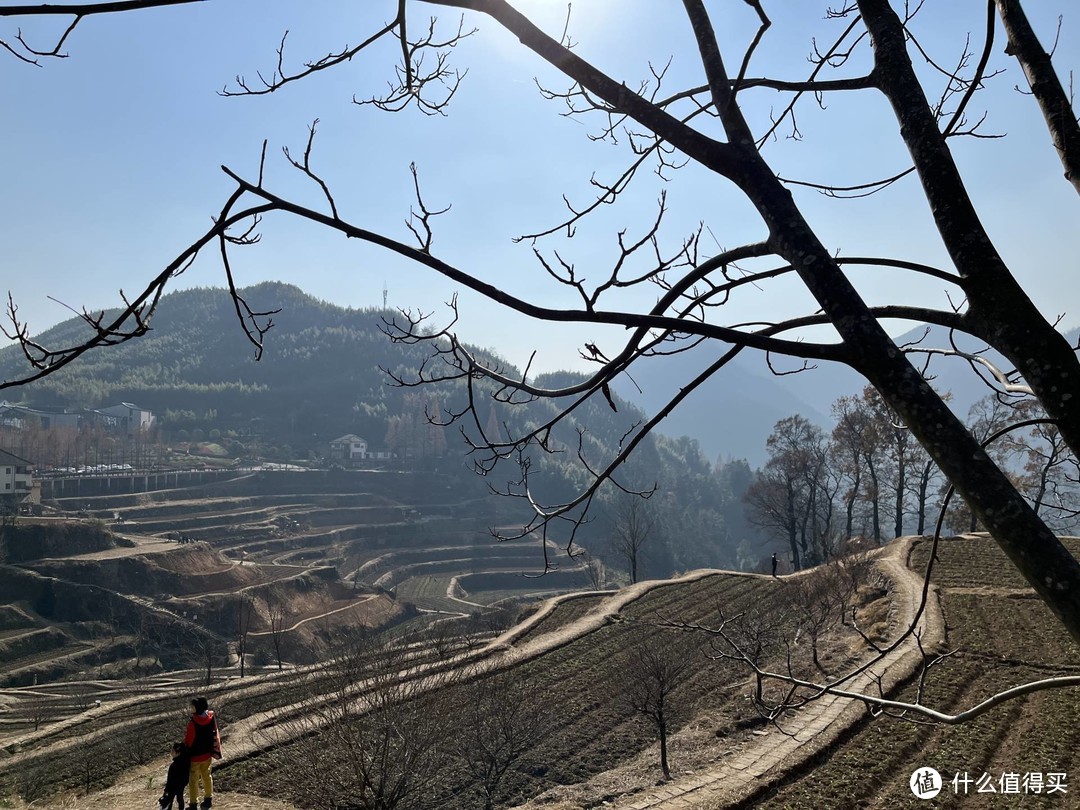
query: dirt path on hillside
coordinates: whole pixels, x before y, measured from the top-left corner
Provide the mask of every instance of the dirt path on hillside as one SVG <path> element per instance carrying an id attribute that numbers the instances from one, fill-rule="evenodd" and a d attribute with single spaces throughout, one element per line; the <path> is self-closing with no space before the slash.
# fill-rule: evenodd
<path id="1" fill-rule="evenodd" d="M 254 637 L 271 635 L 277 632 L 284 633 L 293 631 L 304 624 L 313 621 L 344 611 L 373 600 L 380 597 L 376 594 L 362 596 L 342 607 L 333 609 L 311 616 L 302 619 L 293 624 L 292 626 L 279 631 L 272 630 L 262 631 L 250 631 L 247 636 Z"/>
<path id="2" fill-rule="evenodd" d="M 176 542 L 165 540 L 155 536 L 131 534 L 124 532 L 113 532 L 136 545 L 132 547 L 119 546 L 101 551 L 93 552 L 77 555 L 66 555 L 62 557 L 48 557 L 41 560 L 88 561 L 104 560 L 161 553 L 183 547 Z"/>
<path id="3" fill-rule="evenodd" d="M 225 590 L 208 592 L 194 591 L 183 595 L 183 599 L 188 599 L 231 596 L 249 590 L 260 588 L 266 585 L 281 583 L 291 579 L 299 578 L 313 570 L 305 566 L 272 566 L 259 563 L 246 563 L 242 561 L 234 561 L 231 565 L 211 573 L 217 575 L 232 571 L 239 567 L 248 569 L 257 568 L 264 568 L 283 569 L 289 568 L 297 569 L 293 572 L 282 570 L 276 570 L 255 581 L 239 585 Z"/>
<path id="4" fill-rule="evenodd" d="M 802 765 L 806 760 L 834 743 L 842 732 L 857 721 L 866 712 L 862 705 L 846 698 L 825 696 L 800 710 L 795 718 L 784 722 L 786 735 L 771 727 L 766 733 L 756 733 L 748 744 L 726 758 L 700 771 L 612 803 L 605 802 L 605 806 L 622 810 L 702 808 L 721 808 L 745 799 Z M 908 567 L 907 562 L 913 538 L 898 539 L 886 549 L 877 564 L 894 584 L 890 622 L 895 631 L 906 628 L 914 617 L 921 599 L 922 577 Z M 881 675 L 881 687 L 887 690 L 915 672 L 923 659 L 914 638 L 909 638 L 870 670 L 844 685 L 845 689 L 856 692 L 876 691 L 879 683 L 873 673 Z M 931 650 L 944 641 L 944 619 L 937 594 L 931 590 L 920 624 L 924 646 Z"/>
<path id="5" fill-rule="evenodd" d="M 527 659 L 555 650 L 601 627 L 627 605 L 655 588 L 678 582 L 688 582 L 718 573 L 714 571 L 699 571 L 674 580 L 642 582 L 617 592 L 596 610 L 553 633 L 546 633 L 518 646 L 514 646 L 515 641 L 553 611 L 562 599 L 556 598 L 548 601 L 543 608 L 527 620 L 504 633 L 477 650 L 458 654 L 446 661 L 416 667 L 406 673 L 409 677 L 420 678 L 437 667 L 444 667 L 448 664 L 457 669 L 466 677 L 501 670 Z M 270 709 L 230 723 L 228 752 L 231 758 L 243 758 L 256 752 L 266 744 L 264 729 L 302 705 L 297 704 Z M 358 705 L 364 701 L 361 684 L 355 689 Z M 432 678 L 432 686 L 440 685 L 441 681 Z"/>

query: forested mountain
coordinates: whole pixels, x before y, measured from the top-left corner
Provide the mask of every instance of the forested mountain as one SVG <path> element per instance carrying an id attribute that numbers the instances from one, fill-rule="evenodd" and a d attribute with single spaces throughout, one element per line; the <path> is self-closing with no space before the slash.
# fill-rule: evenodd
<path id="1" fill-rule="evenodd" d="M 430 353 L 428 346 L 391 343 L 380 330 L 383 318 L 393 318 L 393 312 L 347 309 L 314 299 L 288 284 L 266 283 L 241 291 L 254 310 L 278 310 L 260 362 L 238 326 L 230 297 L 220 289 L 187 289 L 163 297 L 147 336 L 88 354 L 68 368 L 19 390 L 26 405 L 94 408 L 127 400 L 156 413 L 162 440 L 171 441 L 198 430 L 285 448 L 292 459 L 326 456 L 329 440 L 350 432 L 366 438 L 372 447 L 445 468 L 466 470 L 465 445 L 457 429 L 430 426 L 426 414 L 462 407 L 465 391 L 452 382 L 414 388 L 394 387 L 382 367 L 410 377 Z M 749 468 L 736 462 L 714 471 L 693 439 L 648 438 L 618 480 L 642 491 L 657 483 L 657 494 L 646 503 L 656 525 L 645 551 L 644 573 L 655 576 L 690 567 L 749 564 L 760 558 L 756 532 L 744 523 L 741 497 L 751 479 Z M 578 430 L 586 456 L 595 464 L 612 457 L 631 426 L 644 418 L 634 406 L 620 401 L 617 414 L 603 401 L 587 403 L 553 433 L 553 442 L 565 452 L 537 457 L 530 481 L 549 501 L 572 497 L 588 478 L 577 459 Z M 486 426 L 515 433 L 553 417 L 557 403 L 541 400 L 518 407 L 484 402 L 478 415 Z M 613 490 L 600 498 L 585 535 L 596 549 L 612 529 L 622 494 Z M 70 344 L 85 338 L 88 325 L 75 317 L 35 337 L 45 346 Z M 16 346 L 0 351 L 0 372 L 6 379 L 26 370 Z M 564 383 L 573 377 L 567 372 L 537 380 L 540 385 Z M 505 476 L 492 475 L 491 485 L 502 490 L 515 471 L 507 468 Z"/>
<path id="2" fill-rule="evenodd" d="M 382 443 L 387 414 L 401 413 L 404 393 L 387 387 L 387 379 L 377 368 L 382 363 L 410 365 L 421 359 L 422 349 L 408 346 L 391 347 L 379 330 L 381 312 L 344 309 L 317 300 L 288 285 L 267 282 L 243 291 L 254 310 L 279 309 L 259 363 L 239 327 L 229 297 L 220 290 L 192 289 L 175 292 L 163 298 L 146 337 L 85 355 L 77 363 L 22 390 L 30 404 L 93 407 L 127 400 L 154 411 L 167 429 L 180 424 L 210 422 L 222 430 L 250 430 L 254 419 L 259 429 L 285 436 L 303 448 L 351 431 Z M 45 345 L 68 344 L 85 338 L 88 326 L 76 317 L 36 337 Z M 0 354 L 0 373 L 6 378 L 18 372 L 21 356 L 10 348 Z"/>

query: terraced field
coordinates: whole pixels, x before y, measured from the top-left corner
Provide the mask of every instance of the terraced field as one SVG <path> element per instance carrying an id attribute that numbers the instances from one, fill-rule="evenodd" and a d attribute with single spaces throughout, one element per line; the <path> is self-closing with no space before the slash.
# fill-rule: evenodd
<path id="1" fill-rule="evenodd" d="M 453 571 L 487 571 L 498 557 L 504 558 L 498 570 L 536 566 L 536 544 L 495 545 L 487 532 L 497 513 L 488 499 L 463 497 L 457 491 L 423 481 L 403 486 L 401 474 L 379 473 L 328 476 L 321 473 L 264 473 L 215 485 L 212 492 L 176 491 L 91 499 L 94 514 L 122 512 L 126 527 L 145 535 L 205 540 L 235 559 L 273 564 L 332 565 L 349 581 L 392 588 L 409 567 L 426 563 Z M 289 488 L 287 495 L 273 490 Z"/>
<path id="2" fill-rule="evenodd" d="M 745 806 L 805 809 L 825 807 L 912 808 L 927 806 L 910 792 L 907 781 L 916 769 L 929 766 L 941 772 L 947 785 L 934 801 L 934 807 L 985 808 L 1017 807 L 1066 808 L 1075 806 L 1080 787 L 1080 690 L 1073 688 L 1032 694 L 1009 702 L 960 726 L 933 726 L 889 718 L 861 722 L 840 744 L 792 775 L 787 784 L 757 796 Z M 1016 574 L 994 542 L 982 536 L 942 540 L 934 575 L 948 627 L 947 648 L 953 654 L 932 669 L 925 682 L 924 703 L 951 713 L 965 709 L 1010 686 L 1060 675 L 1080 675 L 1080 647 L 1069 638 L 1053 615 Z M 1027 790 L 1022 782 L 1025 774 L 1067 773 L 1072 777 L 1065 793 Z M 912 551 L 911 565 L 922 571 L 929 557 L 929 542 L 919 542 Z M 975 781 L 965 787 L 965 774 L 973 781 L 989 777 L 995 792 L 979 791 Z M 916 697 L 918 685 L 909 683 L 898 695 L 901 700 Z M 1066 540 L 1074 554 L 1080 549 L 1077 539 Z M 1018 774 L 1018 787 L 1008 776 Z"/>
<path id="3" fill-rule="evenodd" d="M 487 600 L 450 598 L 456 574 L 498 571 L 514 579 L 498 596 L 556 592 L 581 583 L 527 580 L 518 573 L 536 567 L 541 551 L 535 543 L 497 544 L 487 534 L 499 514 L 480 488 L 463 494 L 443 476 L 428 473 L 258 472 L 201 486 L 109 494 L 54 501 L 55 516 L 40 519 L 41 532 L 62 525 L 66 535 L 79 536 L 79 525 L 96 532 L 103 521 L 114 533 L 112 548 L 96 535 L 94 550 L 60 558 L 30 559 L 15 566 L 0 566 L 0 588 L 15 606 L 0 609 L 0 685 L 44 685 L 57 678 L 144 677 L 156 670 L 196 665 L 198 650 L 161 654 L 154 633 L 184 637 L 186 646 L 219 645 L 215 667 L 221 677 L 236 669 L 235 636 L 241 599 L 252 600 L 250 654 L 265 664 L 274 651 L 270 614 L 285 628 L 285 659 L 303 661 L 317 657 L 337 625 L 356 623 L 390 624 L 405 620 L 417 631 L 425 614 L 410 620 L 416 610 L 449 610 L 457 613 L 481 611 Z M 20 712 L 16 690 L 0 706 L 0 738 L 70 713 L 64 705 L 45 713 L 38 704 L 51 701 L 47 693 L 31 699 L 32 711 Z"/>
<path id="4" fill-rule="evenodd" d="M 661 626 L 667 619 L 705 623 L 752 608 L 784 604 L 787 584 L 781 580 L 716 572 L 673 583 L 650 583 L 617 595 L 568 598 L 543 611 L 487 648 L 507 652 L 477 662 L 486 677 L 512 678 L 522 691 L 543 708 L 547 720 L 542 738 L 531 745 L 500 788 L 499 806 L 511 806 L 602 775 L 655 746 L 655 731 L 627 708 L 624 685 L 635 650 L 647 647 L 690 662 L 689 673 L 668 697 L 673 731 L 694 728 L 698 734 L 710 738 L 716 752 L 737 749 L 751 741 L 761 721 L 745 698 L 745 670 L 732 662 L 712 660 L 707 637 Z M 277 797 L 290 796 L 302 807 L 305 800 L 283 776 L 283 764 L 303 755 L 305 742 L 277 747 L 221 769 L 221 784 L 235 790 Z M 472 807 L 469 789 L 460 772 L 448 775 L 439 807 Z M 842 632 L 833 637 L 831 667 L 843 664 L 852 639 Z M 333 770 L 335 751 L 327 749 L 320 757 L 321 767 Z M 458 703 L 440 704 L 440 712 L 453 712 Z"/>
<path id="5" fill-rule="evenodd" d="M 0 607 L 0 671 L 11 688 L 0 695 L 0 747 L 34 729 L 47 729 L 87 710 L 81 701 L 68 700 L 56 679 L 124 678 L 151 692 L 180 688 L 200 678 L 199 656 L 212 661 L 210 677 L 215 680 L 238 675 L 237 632 L 241 606 L 250 602 L 247 670 L 272 663 L 280 648 L 287 664 L 320 659 L 340 627 L 367 625 L 386 628 L 406 624 L 396 635 L 418 634 L 435 616 L 424 611 L 475 613 L 491 602 L 451 598 L 455 575 L 500 572 L 518 579 L 497 597 L 570 588 L 564 580 L 541 587 L 516 575 L 536 567 L 542 552 L 535 543 L 495 544 L 487 531 L 499 516 L 480 488 L 463 494 L 438 474 L 261 472 L 209 485 L 169 490 L 79 497 L 55 502 L 56 516 L 39 520 L 42 533 L 61 526 L 66 536 L 78 537 L 80 525 L 97 532 L 106 520 L 115 538 L 95 536 L 93 550 L 0 566 L 0 587 L 13 605 Z M 94 698 L 107 704 L 122 699 L 131 692 L 121 679 Z M 165 655 L 158 635 L 175 636 L 176 646 Z M 153 672 L 189 669 L 179 677 Z"/>
<path id="6" fill-rule="evenodd" d="M 685 630 L 757 612 L 800 623 L 792 596 L 799 579 L 703 572 L 677 582 L 638 585 L 620 592 L 559 599 L 485 645 L 473 617 L 455 618 L 507 597 L 571 587 L 571 581 L 525 579 L 513 568 L 540 550 L 526 545 L 489 548 L 477 542 L 477 528 L 430 505 L 430 514 L 403 518 L 399 510 L 375 512 L 394 521 L 325 530 L 297 517 L 318 499 L 339 511 L 341 495 L 321 492 L 258 503 L 258 495 L 222 494 L 245 515 L 259 514 L 260 526 L 241 524 L 235 536 L 226 533 L 231 508 L 211 502 L 201 525 L 215 546 L 180 546 L 134 535 L 127 557 L 161 558 L 160 571 L 184 576 L 177 554 L 226 554 L 203 564 L 206 591 L 195 589 L 191 604 L 210 605 L 219 594 L 281 598 L 290 583 L 309 583 L 286 627 L 291 633 L 334 636 L 333 615 L 356 621 L 367 609 L 408 654 L 407 678 L 431 679 L 436 672 L 458 672 L 453 681 L 510 677 L 544 708 L 546 731 L 523 752 L 498 789 L 497 806 L 569 808 L 608 804 L 622 808 L 669 807 L 885 808 L 922 806 L 907 787 L 914 769 L 931 765 L 944 774 L 1011 779 L 1010 774 L 1080 773 L 1080 723 L 1075 690 L 1043 692 L 1015 700 L 961 727 L 937 727 L 890 718 L 849 717 L 798 756 L 770 760 L 768 752 L 792 739 L 766 728 L 748 700 L 746 667 L 721 656 L 710 634 Z M 58 791 L 95 792 L 157 755 L 179 726 L 184 697 L 196 688 L 207 691 L 222 720 L 229 758 L 217 772 L 220 789 L 306 802 L 283 775 L 283 765 L 304 753 L 302 744 L 266 735 L 340 680 L 333 664 L 261 669 L 256 677 L 220 680 L 205 688 L 201 669 L 148 676 L 126 685 L 107 679 L 0 690 L 0 796 L 20 794 L 29 802 Z M 1061 673 L 1080 674 L 1080 648 L 1067 639 L 1045 607 L 1014 577 L 988 539 L 947 539 L 938 549 L 935 577 L 940 586 L 930 610 L 944 617 L 946 657 L 932 667 L 921 691 L 924 702 L 950 712 L 967 707 L 1011 684 Z M 656 790 L 655 730 L 628 708 L 623 687 L 636 650 L 650 647 L 688 663 L 687 673 L 669 696 L 674 782 Z M 0 655 L 31 642 L 46 649 L 56 634 L 22 601 L 0 612 Z M 871 578 L 860 592 L 859 622 L 880 640 L 897 631 L 896 595 Z M 731 764 L 764 756 L 763 775 L 736 799 L 709 799 L 724 793 L 697 789 Z M 820 645 L 824 672 L 841 672 L 867 651 L 851 627 L 835 626 Z M 442 778 L 440 808 L 470 807 L 475 794 L 461 771 Z M 1012 798 L 976 793 L 973 780 L 966 798 L 943 791 L 934 806 L 1011 807 Z M 812 711 L 783 717 L 784 733 L 815 740 L 818 714 Z M 808 642 L 796 634 L 786 653 L 807 676 L 826 676 L 810 666 Z M 1059 792 L 1022 793 L 1023 807 L 1071 807 Z M 32 568 L 71 573 L 74 562 L 32 564 L 11 580 L 26 590 Z M 929 560 L 928 544 L 911 542 L 909 581 Z M 105 646 L 105 638 L 80 638 L 67 631 L 63 647 L 87 643 L 92 653 Z M 890 697 L 914 698 L 920 684 L 902 679 Z M 183 615 L 180 602 L 149 600 L 152 609 Z M 468 644 L 445 640 L 452 626 L 470 635 Z M 358 683 L 348 700 L 363 701 L 365 685 Z M 252 634 L 265 642 L 269 631 L 259 625 Z M 399 612 L 404 603 L 432 613 Z M 243 571 L 228 588 L 220 581 Z"/>
<path id="7" fill-rule="evenodd" d="M 487 646 L 447 655 L 434 645 L 415 646 L 409 657 L 409 667 L 427 671 L 472 667 L 483 673 L 512 672 L 549 706 L 556 723 L 525 759 L 506 784 L 507 795 L 530 796 L 563 783 L 584 780 L 647 748 L 653 739 L 649 728 L 628 715 L 609 679 L 633 645 L 654 642 L 681 655 L 702 656 L 702 650 L 686 647 L 684 634 L 658 629 L 648 622 L 669 612 L 705 622 L 718 606 L 737 611 L 743 605 L 768 601 L 782 593 L 782 584 L 767 578 L 711 575 L 680 585 L 638 586 L 637 595 L 613 623 L 593 619 L 596 610 L 615 597 L 568 600 L 565 607 L 540 614 L 528 632 L 511 631 Z M 201 675 L 197 671 L 145 679 L 120 695 L 115 684 L 99 684 L 94 694 L 64 695 L 50 688 L 55 709 L 64 699 L 83 708 L 62 720 L 45 723 L 36 731 L 26 729 L 8 744 L 0 772 L 0 796 L 17 793 L 30 802 L 57 791 L 94 792 L 163 749 L 182 721 L 181 706 Z M 277 757 L 291 757 L 288 745 L 266 752 L 264 729 L 277 726 L 282 710 L 329 689 L 337 677 L 333 667 L 318 666 L 265 674 L 256 678 L 204 688 L 222 719 L 230 761 L 219 772 L 220 785 L 284 797 Z M 742 681 L 743 674 L 705 663 L 676 693 L 673 705 L 684 706 L 677 723 L 682 726 L 707 706 L 717 727 L 736 731 L 723 745 L 750 734 L 750 710 L 732 687 Z"/>

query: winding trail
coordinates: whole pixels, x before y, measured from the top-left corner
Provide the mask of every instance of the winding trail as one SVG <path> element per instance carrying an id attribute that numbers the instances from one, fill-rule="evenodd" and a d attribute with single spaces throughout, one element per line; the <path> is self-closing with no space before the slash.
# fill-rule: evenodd
<path id="1" fill-rule="evenodd" d="M 752 742 L 726 759 L 697 772 L 605 806 L 622 810 L 718 808 L 748 799 L 800 766 L 807 759 L 834 743 L 840 734 L 866 713 L 863 705 L 850 699 L 826 695 L 801 709 L 794 718 L 784 723 L 787 735 L 773 729 L 753 737 Z M 920 602 L 924 578 L 907 566 L 913 537 L 905 537 L 895 541 L 884 549 L 876 563 L 894 585 L 890 625 L 894 632 L 907 627 L 913 619 Z M 877 690 L 879 683 L 886 691 L 914 673 L 924 660 L 915 640 L 910 638 L 867 671 L 844 685 L 845 690 L 868 693 Z M 944 641 L 944 619 L 936 589 L 932 588 L 919 623 L 923 646 L 931 651 Z"/>
<path id="2" fill-rule="evenodd" d="M 276 632 L 282 633 L 291 632 L 306 623 L 324 618 L 327 616 L 348 610 L 362 604 L 373 600 L 379 598 L 377 594 L 362 596 L 342 607 L 337 608 L 304 618 L 296 622 L 291 626 L 278 631 L 273 630 L 259 631 L 250 631 L 247 636 L 251 637 L 266 636 L 272 635 Z"/>
<path id="3" fill-rule="evenodd" d="M 132 546 L 117 546 L 108 549 L 80 554 L 68 555 L 61 557 L 44 557 L 32 561 L 32 563 L 56 561 L 68 562 L 97 561 L 155 554 L 176 550 L 182 546 L 173 541 L 162 539 L 156 536 L 140 534 L 124 531 L 117 525 L 113 525 L 108 528 L 113 529 L 115 534 L 125 540 L 132 542 Z"/>

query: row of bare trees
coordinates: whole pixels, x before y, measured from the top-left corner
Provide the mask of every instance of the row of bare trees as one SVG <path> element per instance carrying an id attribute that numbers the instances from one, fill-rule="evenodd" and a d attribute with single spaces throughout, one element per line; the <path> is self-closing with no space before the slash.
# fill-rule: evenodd
<path id="1" fill-rule="evenodd" d="M 32 462 L 39 467 L 73 467 L 103 464 L 129 464 L 138 468 L 145 468 L 162 463 L 166 456 L 166 450 L 156 430 L 138 430 L 130 433 L 107 430 L 102 424 L 89 422 L 77 429 L 70 427 L 44 427 L 39 423 L 28 418 L 18 427 L 0 427 L 0 446 Z"/>
<path id="2" fill-rule="evenodd" d="M 425 396 L 412 392 L 403 397 L 403 412 L 388 418 L 384 444 L 400 460 L 438 458 L 444 456 L 447 450 L 447 441 L 445 429 L 432 420 L 442 412 L 442 406 L 438 397 L 433 394 Z"/>
<path id="3" fill-rule="evenodd" d="M 799 414 L 780 420 L 767 440 L 769 459 L 746 494 L 751 519 L 764 529 L 784 538 L 796 570 L 831 558 L 839 541 L 862 536 L 878 542 L 910 532 L 923 535 L 935 516 L 947 483 L 931 456 L 913 438 L 904 422 L 870 386 L 859 396 L 842 396 L 833 405 L 834 426 L 830 435 Z M 987 443 L 987 450 L 1039 515 L 1060 532 L 1075 527 L 1078 515 L 1075 499 L 1080 492 L 1080 468 L 1056 426 L 1040 414 L 1031 399 L 1014 402 L 991 394 L 972 407 L 967 422 L 973 435 Z M 946 525 L 955 530 L 975 530 L 979 524 L 973 511 L 959 502 Z"/>

